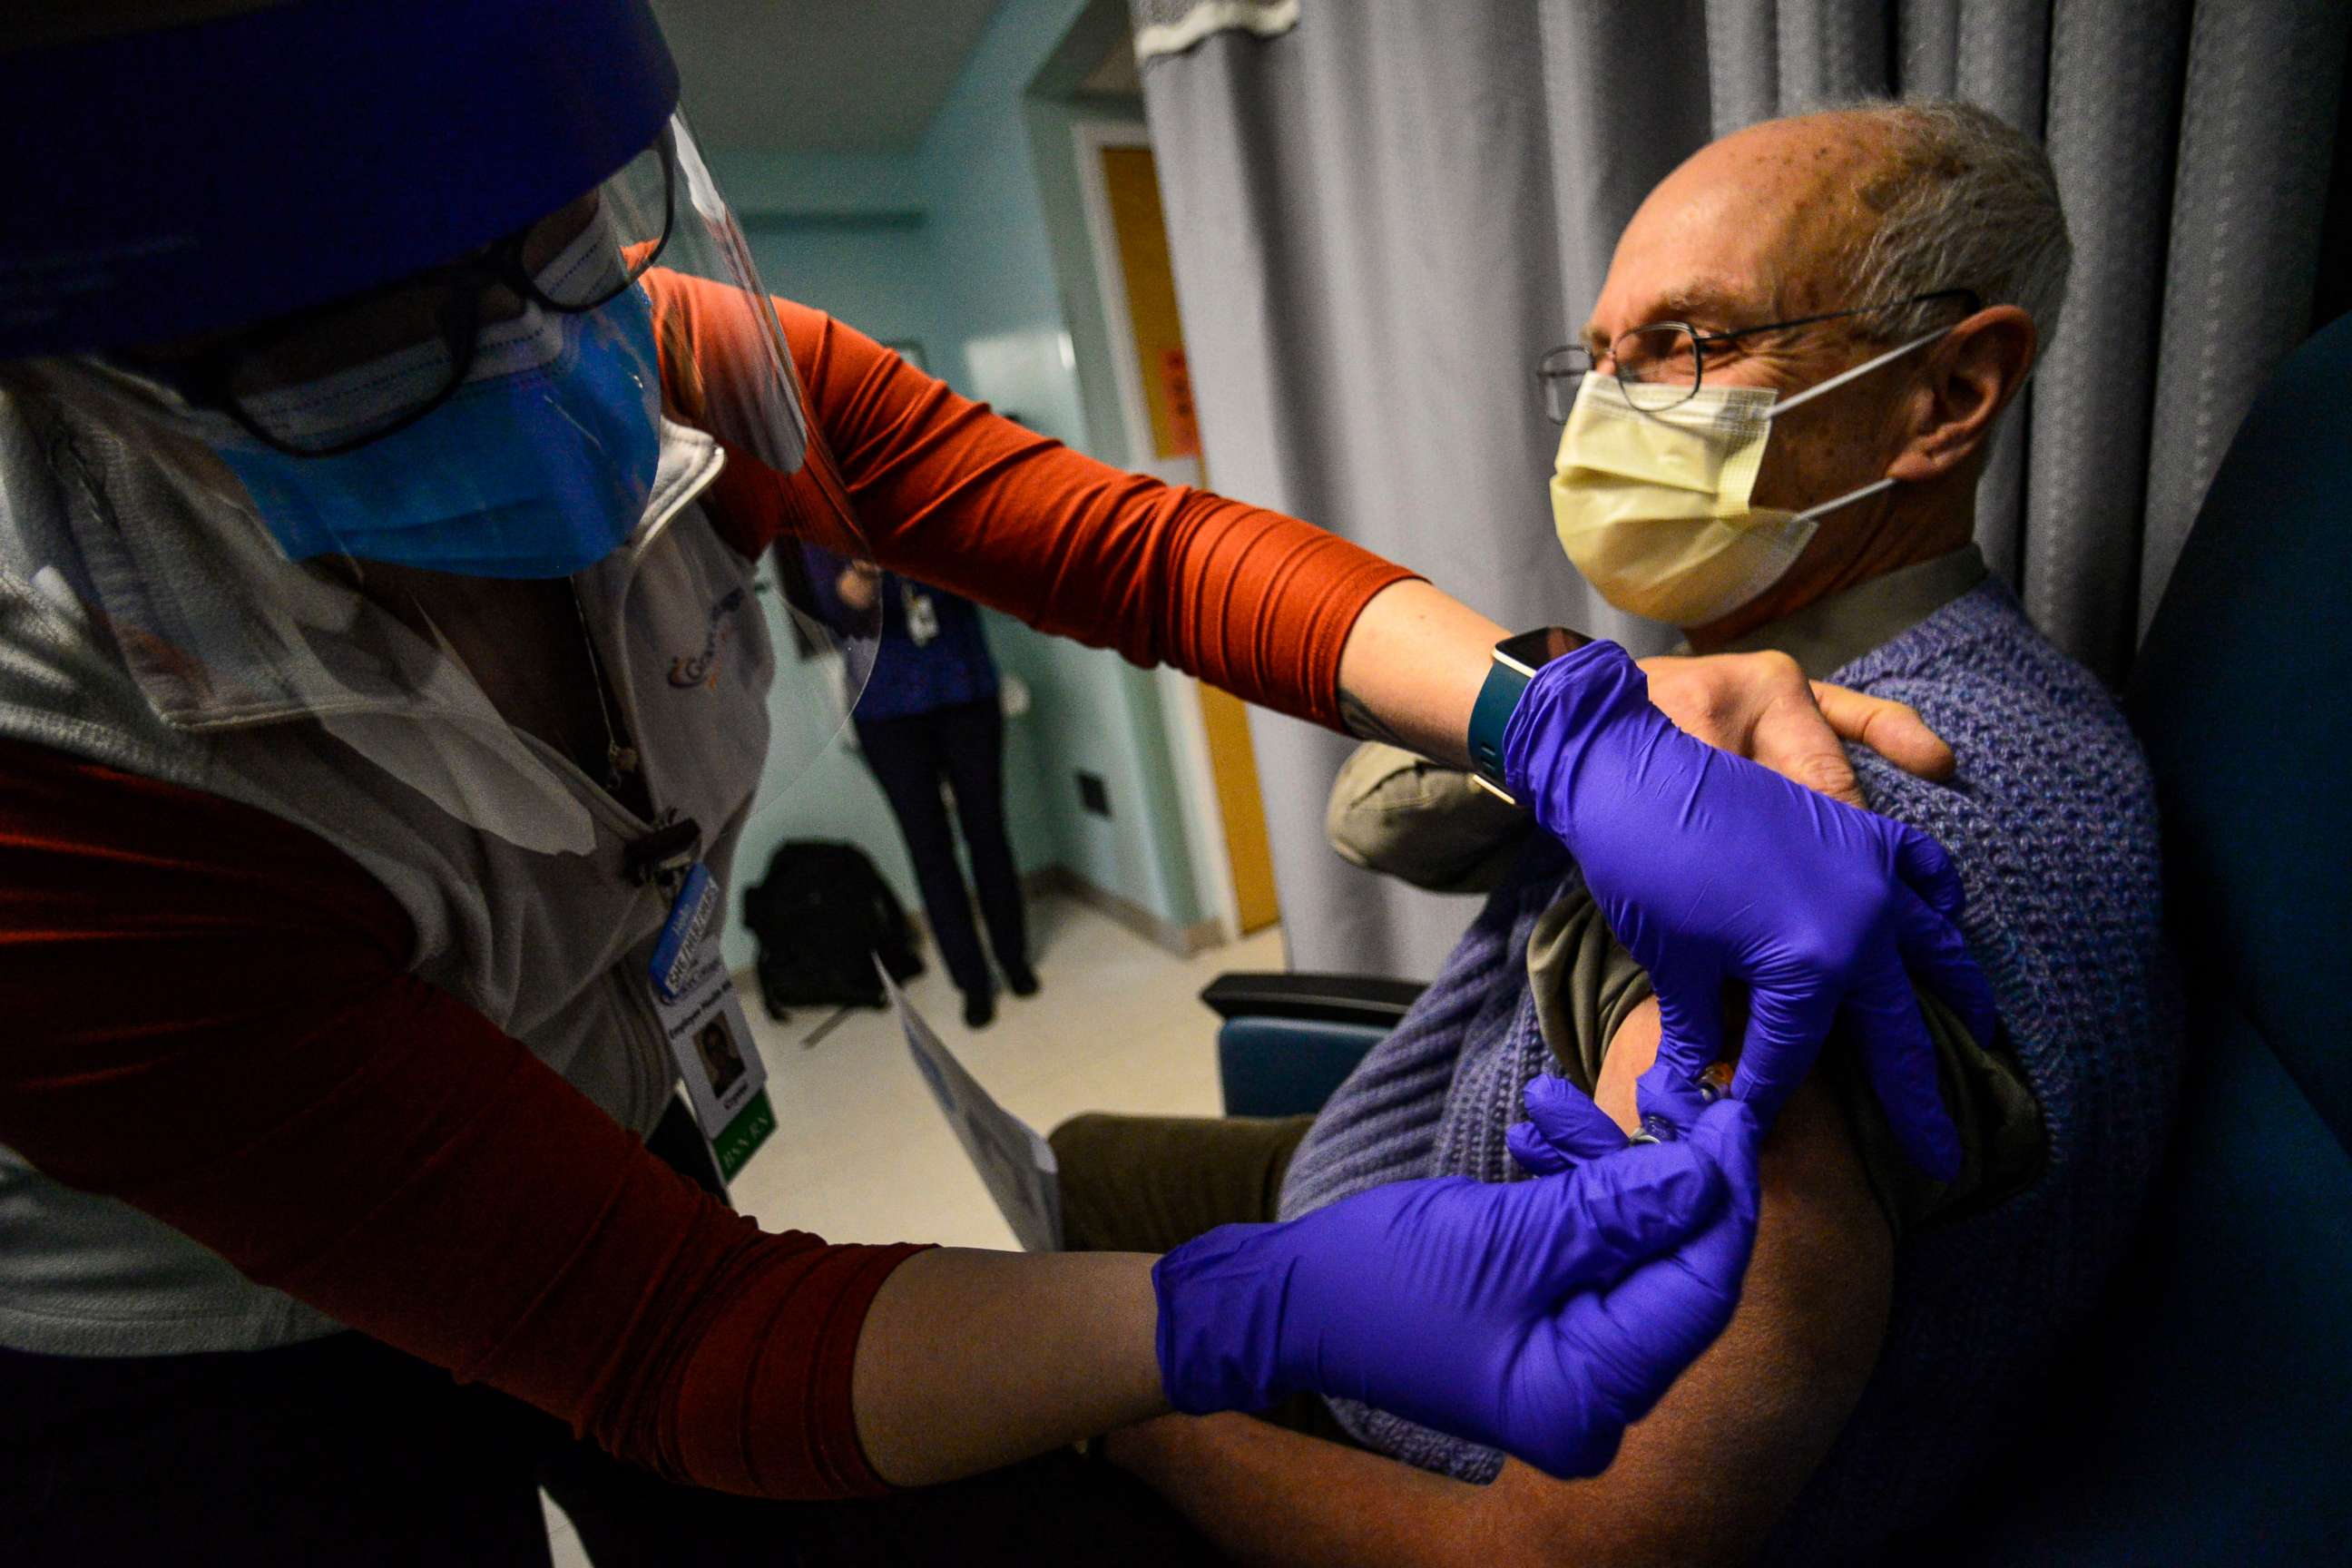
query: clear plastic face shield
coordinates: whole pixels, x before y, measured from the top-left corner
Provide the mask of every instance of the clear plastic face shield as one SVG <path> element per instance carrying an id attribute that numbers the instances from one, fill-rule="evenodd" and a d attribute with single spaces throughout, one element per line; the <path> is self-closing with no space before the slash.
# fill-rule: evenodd
<path id="1" fill-rule="evenodd" d="M 777 667 L 766 787 L 786 784 L 833 742 L 873 663 L 877 616 L 835 589 L 852 563 L 870 562 L 835 466 L 814 433 L 784 339 L 742 236 L 679 114 L 646 148 L 594 186 L 478 248 L 354 293 L 218 332 L 0 366 L 31 417 L 72 453 L 87 496 L 32 584 L 61 614 L 84 617 L 110 639 L 161 714 L 190 731 L 306 718 L 480 829 L 539 851 L 584 850 L 593 834 L 545 739 L 517 730 L 488 694 L 511 688 L 480 606 L 540 602 L 566 585 L 600 678 L 625 686 L 631 632 L 672 613 L 698 626 L 716 612 L 665 598 L 724 595 L 722 539 L 777 538 L 742 608 L 767 625 L 724 629 L 770 649 Z"/>

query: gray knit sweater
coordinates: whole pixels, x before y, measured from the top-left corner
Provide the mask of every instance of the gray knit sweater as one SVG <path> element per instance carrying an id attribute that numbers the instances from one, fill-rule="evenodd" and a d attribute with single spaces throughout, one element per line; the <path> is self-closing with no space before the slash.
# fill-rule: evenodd
<path id="1" fill-rule="evenodd" d="M 1955 748 L 1960 767 L 1948 784 L 1927 784 L 1857 750 L 1854 761 L 1876 810 L 1934 834 L 1954 856 L 1969 896 L 1964 931 L 1992 986 L 2017 1055 L 2043 1113 L 2049 1160 L 2039 1182 L 1997 1208 L 1907 1235 L 1897 1248 L 1893 1311 L 1882 1356 L 1852 1419 L 1759 1560 L 1813 1563 L 1853 1560 L 1935 1514 L 2017 1417 L 2068 1328 L 2080 1321 L 2126 1241 L 2173 1110 L 2180 1050 L 2178 1015 L 2160 938 L 2157 826 L 2149 775 L 2123 717 L 2095 679 L 2035 633 L 2005 587 L 1990 581 L 1836 672 L 1839 683 L 1912 704 Z M 1285 1218 L 1387 1180 L 1455 1173 L 1496 1182 L 1516 1177 L 1502 1142 L 1526 1082 L 1549 1061 L 1524 967 L 1529 929 L 1578 874 L 1556 846 L 1538 841 L 1496 891 L 1410 1016 L 1337 1092 L 1299 1149 L 1281 1195 Z M 1425 1468 L 1483 1482 L 1500 1468 L 1499 1455 L 1360 1406 L 1337 1405 L 1342 1422 L 1370 1446 Z"/>

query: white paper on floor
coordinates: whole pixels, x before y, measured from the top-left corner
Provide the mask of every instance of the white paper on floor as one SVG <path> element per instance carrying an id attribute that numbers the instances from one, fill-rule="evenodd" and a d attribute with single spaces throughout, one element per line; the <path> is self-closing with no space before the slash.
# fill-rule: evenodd
<path id="1" fill-rule="evenodd" d="M 1057 1163 L 1048 1142 L 1026 1123 L 1003 1109 L 970 1074 L 922 1017 L 877 959 L 876 963 L 919 1072 L 1023 1248 L 1034 1252 L 1061 1250 L 1063 1228 Z"/>

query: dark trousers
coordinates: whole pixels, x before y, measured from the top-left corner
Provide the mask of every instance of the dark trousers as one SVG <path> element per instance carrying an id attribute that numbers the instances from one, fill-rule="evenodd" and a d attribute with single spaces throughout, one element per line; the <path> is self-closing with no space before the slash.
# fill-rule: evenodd
<path id="1" fill-rule="evenodd" d="M 971 900 L 956 858 L 954 841 L 941 792 L 943 783 L 952 791 L 988 935 L 998 965 L 1009 970 L 1026 965 L 1025 917 L 1003 807 L 1003 716 L 993 697 L 905 717 L 856 721 L 859 742 L 900 826 L 917 873 L 927 918 L 945 966 L 958 989 L 968 994 L 992 994 L 994 986 L 972 918 Z"/>
<path id="2" fill-rule="evenodd" d="M 71 1358 L 0 1352 L 0 1560 L 11 1568 L 100 1568 L 150 1563 L 182 1568 L 542 1568 L 551 1561 L 538 1489 L 543 1486 L 572 1519 L 583 1546 L 598 1568 L 667 1568 L 696 1563 L 828 1564 L 1202 1563 L 1217 1560 L 1188 1526 L 1137 1480 L 1065 1451 L 961 1482 L 861 1502 L 772 1502 L 676 1486 L 614 1460 L 547 1415 L 485 1385 L 459 1386 L 446 1372 L 354 1332 L 253 1352 L 129 1358 Z M 690 1118 L 677 1118 L 649 1142 L 697 1180 L 714 1181 Z"/>

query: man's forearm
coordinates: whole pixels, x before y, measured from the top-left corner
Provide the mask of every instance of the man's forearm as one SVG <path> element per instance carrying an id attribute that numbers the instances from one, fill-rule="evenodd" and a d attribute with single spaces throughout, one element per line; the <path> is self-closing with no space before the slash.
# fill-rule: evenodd
<path id="1" fill-rule="evenodd" d="M 1150 1255 L 1109 1253 L 1024 1254 L 943 1249 L 917 1254 L 897 1268 L 873 1301 L 856 1347 L 853 1391 L 858 1435 L 872 1466 L 887 1481 L 903 1486 L 931 1484 L 1006 1464 L 1166 1410 L 1155 1345 L 1157 1313 Z"/>
<path id="2" fill-rule="evenodd" d="M 1223 1550 L 1245 1563 L 1318 1568 L 1337 1562 L 1370 1568 L 1503 1568 L 1520 1558 L 1496 1511 L 1485 1505 L 1487 1489 L 1424 1472 L 1381 1456 L 1296 1433 L 1251 1417 L 1226 1414 L 1203 1418 L 1171 1416 L 1107 1437 L 1110 1459 L 1150 1483 Z"/>

